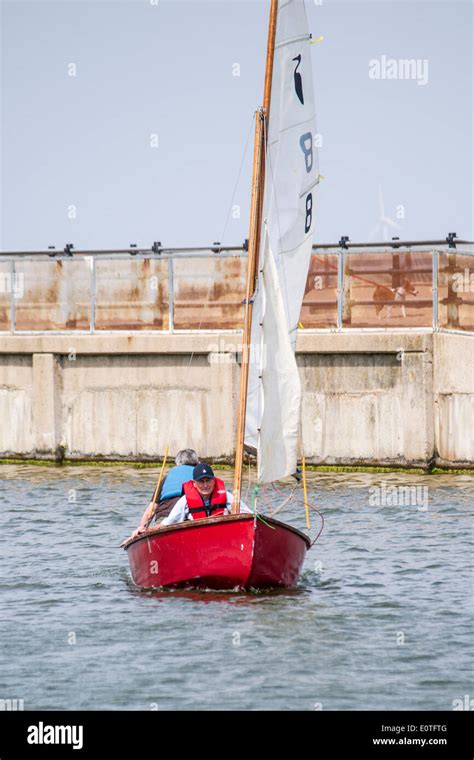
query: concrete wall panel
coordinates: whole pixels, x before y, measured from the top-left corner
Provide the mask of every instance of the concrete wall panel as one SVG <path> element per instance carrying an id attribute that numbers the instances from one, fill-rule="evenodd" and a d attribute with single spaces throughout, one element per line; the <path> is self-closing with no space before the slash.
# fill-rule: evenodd
<path id="1" fill-rule="evenodd" d="M 76 457 L 87 456 L 134 457 L 141 458 L 162 456 L 169 444 L 171 453 L 182 447 L 195 447 L 202 456 L 213 457 L 231 456 L 233 448 L 233 420 L 222 421 L 222 409 L 230 410 L 233 391 L 233 363 L 209 363 L 207 356 L 195 356 L 191 364 L 188 356 L 175 355 L 155 356 L 77 357 L 75 361 L 63 360 L 63 441 L 68 456 Z"/>
<path id="2" fill-rule="evenodd" d="M 4 355 L 0 355 L 0 456 L 13 456 L 17 454 L 21 455 L 33 453 L 35 445 L 34 439 L 32 394 L 32 356 Z"/>
<path id="3" fill-rule="evenodd" d="M 446 462 L 457 462 L 468 463 L 473 461 L 474 445 L 474 394 L 439 394 L 437 401 L 436 445 L 440 459 Z"/>
<path id="4" fill-rule="evenodd" d="M 326 394 L 306 392 L 303 401 L 303 435 L 305 454 L 309 461 L 332 464 L 360 461 L 374 462 L 397 461 L 403 459 L 403 428 L 396 422 L 401 418 L 402 404 L 402 394 L 361 393 L 352 393 Z"/>

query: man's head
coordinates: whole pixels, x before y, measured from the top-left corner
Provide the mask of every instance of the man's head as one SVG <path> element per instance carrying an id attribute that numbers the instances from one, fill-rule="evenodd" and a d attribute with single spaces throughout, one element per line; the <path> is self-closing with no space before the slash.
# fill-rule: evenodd
<path id="1" fill-rule="evenodd" d="M 198 491 L 203 498 L 207 498 L 211 495 L 214 488 L 215 478 L 212 468 L 208 465 L 204 463 L 200 463 L 195 466 L 193 472 L 193 481 Z"/>
<path id="2" fill-rule="evenodd" d="M 198 455 L 195 450 L 191 449 L 183 449 L 176 454 L 175 461 L 176 466 L 186 465 L 195 466 L 199 463 Z"/>

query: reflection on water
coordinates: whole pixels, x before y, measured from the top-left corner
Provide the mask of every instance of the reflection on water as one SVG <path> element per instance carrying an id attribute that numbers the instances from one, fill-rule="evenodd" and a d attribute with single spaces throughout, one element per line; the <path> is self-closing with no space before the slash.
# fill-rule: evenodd
<path id="1" fill-rule="evenodd" d="M 310 500 L 325 515 L 325 529 L 316 545 L 308 552 L 298 589 L 242 593 L 193 590 L 139 590 L 131 582 L 126 553 L 117 546 L 135 527 L 152 492 L 158 471 L 152 469 L 0 465 L 0 507 L 2 562 L 0 695 L 25 699 L 25 709 L 150 709 L 151 702 L 163 708 L 312 709 L 317 702 L 327 709 L 452 709 L 452 701 L 472 692 L 470 658 L 472 596 L 470 570 L 472 559 L 474 475 L 309 473 Z M 264 511 L 276 510 L 292 492 L 287 483 L 275 490 L 258 491 L 258 508 Z M 306 531 L 304 510 L 299 492 L 276 516 Z M 312 536 L 320 529 L 319 517 L 311 512 Z M 244 496 L 251 503 L 254 484 L 250 478 Z M 230 485 L 233 474 L 225 470 L 220 475 Z"/>

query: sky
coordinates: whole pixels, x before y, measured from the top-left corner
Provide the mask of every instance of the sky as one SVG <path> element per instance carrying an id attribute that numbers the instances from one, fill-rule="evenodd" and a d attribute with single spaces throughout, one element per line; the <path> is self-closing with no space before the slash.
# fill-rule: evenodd
<path id="1" fill-rule="evenodd" d="M 254 112 L 262 103 L 269 0 L 63 0 L 59 2 L 1 0 L 2 45 L 0 248 L 5 251 L 34 250 L 73 243 L 76 249 L 126 248 L 132 243 L 146 247 L 159 240 L 165 246 L 205 246 L 214 242 L 239 246 L 248 235 Z M 473 5 L 468 0 L 347 2 L 305 0 L 312 38 L 324 37 L 311 47 L 320 149 L 320 183 L 314 243 L 335 243 L 345 234 L 354 242 L 366 241 L 378 223 L 380 187 L 386 215 L 400 225 L 400 239 L 444 238 L 450 231 L 473 241 Z M 406 79 L 398 61 L 413 58 L 418 68 Z M 382 78 L 392 58 L 391 70 L 399 78 Z"/>

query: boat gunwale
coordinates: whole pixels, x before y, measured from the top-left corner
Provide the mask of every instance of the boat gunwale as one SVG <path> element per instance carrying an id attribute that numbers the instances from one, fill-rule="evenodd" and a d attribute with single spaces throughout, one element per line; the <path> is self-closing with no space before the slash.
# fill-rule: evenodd
<path id="1" fill-rule="evenodd" d="M 231 522 L 236 522 L 252 520 L 256 523 L 259 518 L 263 521 L 288 530 L 296 534 L 305 541 L 307 551 L 311 548 L 311 539 L 302 532 L 298 528 L 269 516 L 252 513 L 241 513 L 195 520 L 188 520 L 174 524 L 152 528 L 137 536 L 126 541 L 123 545 L 125 551 L 132 545 L 142 540 L 176 531 L 204 527 L 210 527 Z"/>

